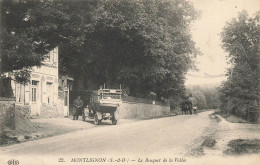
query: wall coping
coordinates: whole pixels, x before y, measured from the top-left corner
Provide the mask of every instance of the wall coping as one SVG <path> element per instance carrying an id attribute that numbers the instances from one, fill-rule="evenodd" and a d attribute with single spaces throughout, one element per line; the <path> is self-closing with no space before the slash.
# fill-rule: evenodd
<path id="1" fill-rule="evenodd" d="M 136 102 L 122 101 L 122 103 L 135 104 L 143 104 L 155 106 L 168 107 L 170 107 L 170 105 L 164 105 L 154 104 L 144 103 Z"/>
<path id="2" fill-rule="evenodd" d="M 158 101 L 149 99 L 140 98 L 131 96 L 123 96 L 122 99 L 122 101 L 137 103 L 149 104 L 154 105 L 166 106 L 166 107 L 170 106 L 169 104 L 161 102 L 162 101 Z M 155 104 L 152 103 L 154 102 Z"/>
<path id="3" fill-rule="evenodd" d="M 0 97 L 0 101 L 15 101 L 17 99 L 14 97 Z"/>

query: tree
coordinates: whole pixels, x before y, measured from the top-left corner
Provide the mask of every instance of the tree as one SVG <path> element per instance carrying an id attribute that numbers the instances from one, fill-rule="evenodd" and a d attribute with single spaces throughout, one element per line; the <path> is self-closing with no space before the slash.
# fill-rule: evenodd
<path id="1" fill-rule="evenodd" d="M 0 51 L 0 76 L 3 76 L 2 73 L 9 72 L 14 72 L 14 80 L 20 83 L 26 83 L 30 78 L 30 71 L 33 66 L 41 66 L 44 59 L 48 52 L 63 42 L 67 42 L 80 43 L 78 31 L 73 26 L 71 18 L 68 14 L 68 9 L 61 0 L 52 1 L 52 0 L 33 1 L 29 0 L 1 0 L 0 3 L 1 12 L 0 23 L 0 34 L 1 38 L 0 40 L 1 44 Z M 2 87 L 0 91 L 1 96 L 5 95 Z M 0 86 L 3 87 L 2 82 L 0 78 Z"/>
<path id="2" fill-rule="evenodd" d="M 90 79 L 97 86 L 104 83 L 109 84 L 122 84 L 130 89 L 130 95 L 134 96 L 145 97 L 148 93 L 153 92 L 157 94 L 159 100 L 161 96 L 168 97 L 175 95 L 183 90 L 184 76 L 187 71 L 193 67 L 193 60 L 199 52 L 195 47 L 190 35 L 189 28 L 190 23 L 197 18 L 197 13 L 189 2 L 177 0 L 171 1 L 161 1 L 157 0 L 143 1 L 134 1 L 120 0 L 108 1 L 102 0 L 93 2 L 82 2 L 81 6 L 76 7 L 75 13 L 81 16 L 82 27 L 85 34 L 84 44 L 76 50 L 68 46 L 64 47 L 72 51 L 64 51 L 64 55 L 62 56 L 63 66 L 67 65 L 67 61 L 76 61 L 68 65 L 71 71 L 75 73 L 83 73 L 77 75 L 75 81 L 84 81 L 85 88 L 90 88 L 91 84 Z"/>
<path id="3" fill-rule="evenodd" d="M 205 109 L 207 108 L 207 104 L 205 95 L 203 94 L 204 93 L 198 90 L 194 90 L 196 91 L 193 91 L 192 96 L 193 100 L 193 104 L 195 104 L 192 106 L 195 106 L 199 109 Z"/>
<path id="4" fill-rule="evenodd" d="M 203 92 L 206 99 L 207 107 L 207 108 L 211 109 L 215 109 L 219 108 L 219 93 L 217 89 L 218 88 L 207 88 L 203 89 Z"/>
<path id="5" fill-rule="evenodd" d="M 145 97 L 151 92 L 156 93 L 158 100 L 162 97 L 177 97 L 184 89 L 184 76 L 188 70 L 194 68 L 193 61 L 199 52 L 192 41 L 189 27 L 192 21 L 196 19 L 198 15 L 190 2 L 181 0 L 168 0 L 164 1 L 156 0 L 147 0 L 136 1 L 118 0 L 108 1 L 104 0 L 74 1 L 51 0 L 37 1 L 18 0 L 14 1 L 3 0 L 1 3 L 2 8 L 1 15 L 1 46 L 1 60 L 3 71 L 11 71 L 25 69 L 29 69 L 33 66 L 41 66 L 46 53 L 57 45 L 60 47 L 60 72 L 74 76 L 75 84 L 81 85 L 83 89 L 95 88 L 104 83 L 112 85 L 117 84 L 122 84 L 130 89 L 130 95 L 134 96 Z M 18 75 L 25 75 L 26 72 Z"/>
<path id="6" fill-rule="evenodd" d="M 30 69 L 34 66 L 41 66 L 46 54 L 55 47 L 63 42 L 73 42 L 74 37 L 77 32 L 70 24 L 71 22 L 71 17 L 67 14 L 68 10 L 65 5 L 64 6 L 60 0 L 54 2 L 50 0 L 39 1 L 19 0 L 1 0 L 1 27 L 0 31 L 1 39 L 1 66 L 2 72 L 7 72 L 19 70 Z"/>
<path id="7" fill-rule="evenodd" d="M 189 87 L 187 92 L 192 94 L 192 97 L 194 102 L 194 106 L 197 106 L 202 109 L 208 108 L 209 109 L 217 109 L 219 106 L 219 93 L 216 87 L 211 86 L 211 87 L 200 86 L 196 85 L 197 86 Z"/>
<path id="8" fill-rule="evenodd" d="M 260 24 L 259 26 L 259 11 L 254 17 L 250 18 L 247 13 L 244 11 L 239 14 L 238 19 L 234 19 L 225 26 L 222 33 L 222 39 L 223 47 L 229 54 L 228 58 L 233 67 L 229 69 L 227 74 L 228 78 L 227 81 L 222 84 L 220 91 L 220 95 L 221 107 L 222 111 L 231 113 L 237 115 L 243 114 L 243 111 L 249 107 L 258 104 L 259 106 L 259 65 L 258 67 L 260 61 L 259 50 Z"/>

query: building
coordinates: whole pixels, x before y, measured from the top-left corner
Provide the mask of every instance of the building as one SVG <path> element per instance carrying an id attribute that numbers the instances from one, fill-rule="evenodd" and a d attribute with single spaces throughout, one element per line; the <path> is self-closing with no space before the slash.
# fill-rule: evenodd
<path id="1" fill-rule="evenodd" d="M 64 116 L 69 116 L 69 112 L 70 106 L 69 108 L 70 102 L 70 92 L 72 91 L 73 83 L 73 78 L 72 78 L 68 76 L 62 75 L 63 76 L 59 76 L 59 94 L 58 98 L 62 100 L 63 100 L 63 106 L 64 112 Z"/>
<path id="2" fill-rule="evenodd" d="M 67 87 L 68 83 L 64 85 L 59 84 L 58 63 L 58 46 L 48 53 L 48 54 L 43 63 L 45 64 L 40 67 L 33 67 L 32 69 L 30 82 L 26 85 L 17 83 L 13 81 L 11 83 L 14 95 L 16 98 L 16 106 L 24 111 L 28 111 L 28 114 L 33 117 L 35 116 L 44 117 L 42 118 L 50 117 L 67 116 L 69 107 L 69 90 Z"/>

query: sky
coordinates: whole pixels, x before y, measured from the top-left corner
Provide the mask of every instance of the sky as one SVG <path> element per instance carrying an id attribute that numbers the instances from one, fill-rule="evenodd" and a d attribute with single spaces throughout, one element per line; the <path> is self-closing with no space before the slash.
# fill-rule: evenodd
<path id="1" fill-rule="evenodd" d="M 189 71 L 186 77 L 186 86 L 195 85 L 201 85 L 210 84 L 217 85 L 226 79 L 225 74 L 226 70 L 229 66 L 226 61 L 226 57 L 228 53 L 224 51 L 221 47 L 221 39 L 220 34 L 223 28 L 232 18 L 237 17 L 239 12 L 246 10 L 251 17 L 256 11 L 260 10 L 260 0 L 188 0 L 193 3 L 194 7 L 201 12 L 201 17 L 192 24 L 191 29 L 193 39 L 196 43 L 196 47 L 198 47 L 203 54 L 197 58 L 197 67 L 200 71 Z M 220 76 L 216 78 L 212 78 L 216 76 Z"/>

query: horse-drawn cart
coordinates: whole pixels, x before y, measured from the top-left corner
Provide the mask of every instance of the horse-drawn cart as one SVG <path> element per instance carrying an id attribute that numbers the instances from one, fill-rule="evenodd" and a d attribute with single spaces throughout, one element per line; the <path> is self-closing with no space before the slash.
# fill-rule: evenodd
<path id="1" fill-rule="evenodd" d="M 117 124 L 117 120 L 115 116 L 115 113 L 117 109 L 120 105 L 122 101 L 121 99 L 122 91 L 121 89 L 98 89 L 100 90 L 93 91 L 90 97 L 90 102 L 88 106 L 84 109 L 82 115 L 82 119 L 85 120 L 86 118 L 87 117 L 91 119 L 94 119 L 94 123 L 97 125 L 98 124 L 103 120 L 111 120 L 112 122 L 112 124 L 116 125 Z"/>

